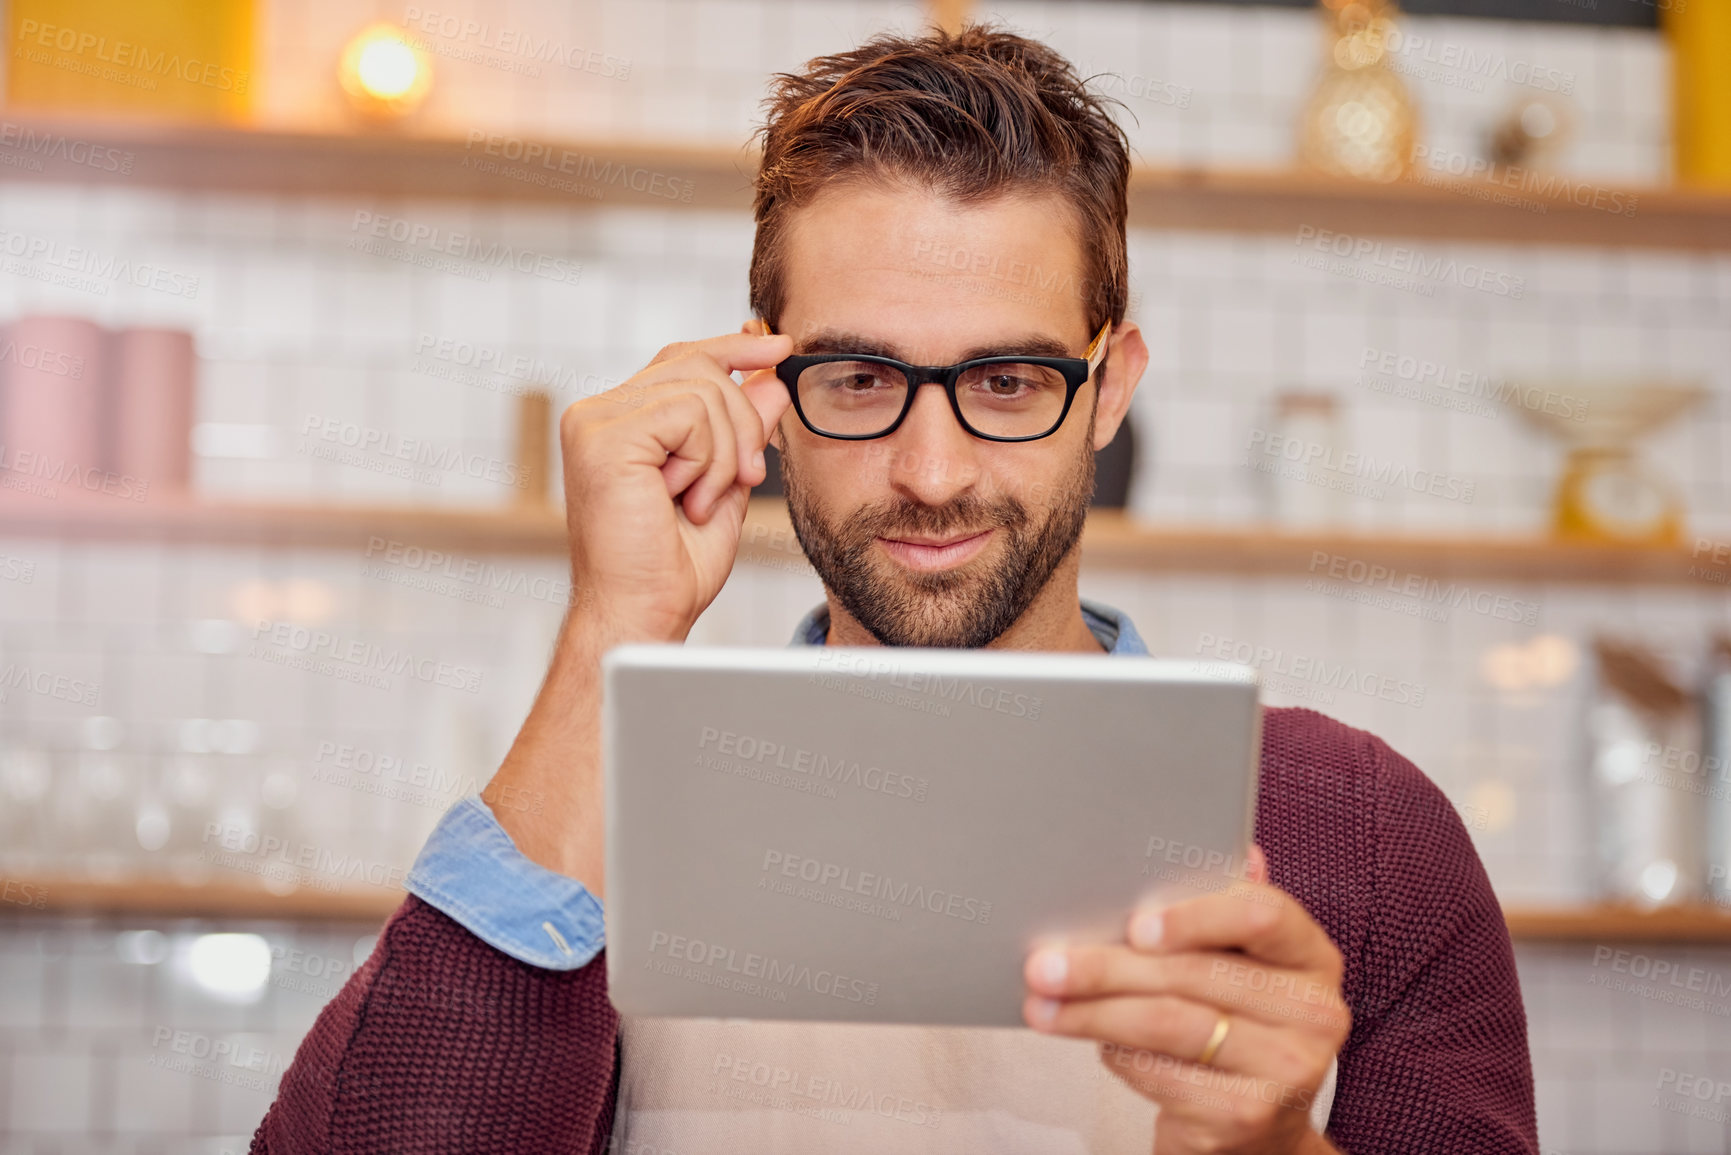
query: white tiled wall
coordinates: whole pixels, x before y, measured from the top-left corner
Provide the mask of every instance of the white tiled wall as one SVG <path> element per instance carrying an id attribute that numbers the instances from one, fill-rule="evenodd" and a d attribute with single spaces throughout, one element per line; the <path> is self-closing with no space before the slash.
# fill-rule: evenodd
<path id="1" fill-rule="evenodd" d="M 23 693 L 0 704 L 0 869 L 214 875 L 206 824 L 214 820 L 405 868 L 443 802 L 316 780 L 326 745 L 350 745 L 463 780 L 496 766 L 534 692 L 558 615 L 551 602 L 507 593 L 495 606 L 468 587 L 408 588 L 416 570 L 374 571 L 360 552 L 102 545 L 6 539 L 0 552 L 36 563 L 31 582 L 0 582 L 0 658 L 61 669 L 101 685 L 94 711 Z M 432 484 L 309 455 L 308 419 L 336 421 L 502 460 L 511 454 L 512 380 L 431 355 L 443 341 L 538 359 L 575 383 L 565 401 L 631 374 L 666 342 L 735 329 L 744 317 L 750 220 L 734 214 L 93 190 L 0 183 L 3 226 L 200 277 L 196 297 L 172 297 L 120 283 L 101 296 L 11 275 L 0 279 L 0 320 L 43 311 L 192 327 L 202 355 L 199 418 L 230 438 L 198 461 L 198 487 L 227 496 L 489 505 L 509 498 L 508 487 L 447 472 Z M 1154 355 L 1133 412 L 1144 453 L 1132 489 L 1132 511 L 1161 523 L 1253 524 L 1265 497 L 1243 454 L 1276 389 L 1332 390 L 1343 403 L 1342 445 L 1475 482 L 1471 504 L 1398 491 L 1346 505 L 1349 523 L 1368 531 L 1531 532 L 1544 524 L 1557 449 L 1512 417 L 1463 414 L 1394 399 L 1359 381 L 1367 347 L 1497 376 L 1604 374 L 1699 381 L 1710 398 L 1649 448 L 1686 496 L 1696 533 L 1731 535 L 1731 261 L 1715 256 L 1415 242 L 1429 256 L 1471 261 L 1523 282 L 1519 301 L 1442 284 L 1425 296 L 1294 265 L 1294 239 L 1137 231 L 1130 240 L 1136 309 Z M 1480 672 L 1491 648 L 1608 629 L 1654 642 L 1686 672 L 1710 631 L 1731 629 L 1726 587 L 1496 586 L 1541 608 L 1530 627 L 1457 610 L 1443 623 L 1306 592 L 1302 579 L 1148 577 L 1104 570 L 1085 575 L 1083 592 L 1128 611 L 1156 652 L 1191 657 L 1213 636 L 1341 662 L 1425 687 L 1422 710 L 1340 690 L 1326 701 L 1274 691 L 1274 704 L 1307 704 L 1378 733 L 1419 764 L 1463 810 L 1498 891 L 1508 903 L 1564 902 L 1590 893 L 1576 742 L 1587 687 L 1582 671 L 1549 690 L 1499 691 Z M 288 1052 L 313 1012 L 276 990 L 237 1018 L 211 1017 L 185 1001 L 172 968 L 120 963 L 110 925 L 12 921 L 0 935 L 0 1152 L 228 1150 L 249 1134 L 265 1099 L 150 1066 L 150 1024 L 249 1032 Z M 919 18 L 909 3 L 622 1 L 582 6 L 515 4 L 440 9 L 629 59 L 628 81 L 543 66 L 540 78 L 442 55 L 426 129 L 742 142 L 767 73 Z M 995 5 L 1005 21 L 1169 101 L 1126 95 L 1136 149 L 1149 162 L 1277 167 L 1290 159 L 1294 116 L 1314 73 L 1319 33 L 1311 13 L 1256 7 L 1103 3 Z M 1522 950 L 1547 1154 L 1731 1151 L 1724 1126 L 1676 1113 L 1664 1071 L 1726 1075 L 1721 1005 L 1687 1016 L 1657 999 L 1601 985 L 1614 943 Z M 1650 33 L 1412 18 L 1429 41 L 1566 72 L 1583 115 L 1562 167 L 1610 180 L 1652 181 L 1665 171 L 1664 56 Z M 280 125 L 336 124 L 343 115 L 327 64 L 348 29 L 370 18 L 405 19 L 406 6 L 268 4 L 262 119 Z M 382 690 L 287 670 L 253 654 L 258 618 L 286 619 L 481 669 L 479 694 L 403 679 Z M 582 264 L 574 284 L 494 270 L 432 271 L 351 248 L 358 213 L 392 215 Z M 822 592 L 809 571 L 742 563 L 693 640 L 778 645 Z M 1461 76 L 1411 80 L 1429 142 L 1469 152 L 1514 88 Z M 488 559 L 528 578 L 556 579 L 556 560 Z M 145 811 L 169 823 L 165 843 L 147 851 L 139 836 Z M 1725 953 L 1658 952 L 1730 976 Z M 262 928 L 343 949 L 346 932 Z"/>
<path id="2" fill-rule="evenodd" d="M 195 921 L 100 923 L 82 919 L 7 924 L 0 938 L 0 1150 L 8 1154 L 74 1152 L 105 1155 L 243 1155 L 299 1039 L 357 961 L 371 950 L 369 928 L 337 925 L 225 924 L 220 927 Z M 189 974 L 188 952 L 201 934 L 257 934 L 277 959 L 271 977 L 260 989 L 222 998 L 202 986 Z M 158 936 L 154 953 L 131 946 L 141 930 Z"/>

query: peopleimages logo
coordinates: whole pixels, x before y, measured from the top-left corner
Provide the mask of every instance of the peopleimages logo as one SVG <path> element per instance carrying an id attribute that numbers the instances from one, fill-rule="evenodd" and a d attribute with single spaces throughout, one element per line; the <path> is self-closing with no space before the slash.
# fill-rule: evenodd
<path id="1" fill-rule="evenodd" d="M 500 347 L 449 338 L 441 338 L 423 331 L 418 335 L 414 349 L 415 355 L 479 374 L 489 374 L 506 377 L 522 383 L 522 388 L 495 389 L 518 394 L 534 391 L 559 391 L 587 397 L 605 393 L 622 384 L 624 380 L 566 367 L 523 354 L 510 354 Z M 466 384 L 488 384 L 485 376 L 461 381 Z M 635 398 L 636 404 L 642 404 L 640 395 Z"/>
<path id="2" fill-rule="evenodd" d="M 46 453 L 10 447 L 0 442 L 0 488 L 13 489 L 52 500 L 58 497 L 58 484 L 135 502 L 143 502 L 148 495 L 149 481 L 82 464 L 70 459 L 53 457 Z"/>
<path id="3" fill-rule="evenodd" d="M 1311 574 L 1325 574 L 1328 579 L 1353 586 L 1366 593 L 1384 592 L 1446 611 L 1430 620 L 1447 621 L 1447 609 L 1464 608 L 1490 618 L 1535 626 L 1538 620 L 1539 603 L 1481 589 L 1453 581 L 1443 582 L 1429 576 L 1322 550 L 1313 550 L 1309 568 Z M 1306 581 L 1305 589 L 1357 600 L 1364 599 L 1314 579 Z"/>
<path id="4" fill-rule="evenodd" d="M 99 295 L 106 295 L 113 284 L 122 283 L 188 299 L 196 299 L 200 288 L 200 277 L 147 262 L 137 262 L 80 246 L 66 245 L 55 239 L 39 234 L 0 230 L 0 253 L 17 260 L 6 265 L 6 272 L 61 284 Z"/>
<path id="5" fill-rule="evenodd" d="M 760 981 L 782 989 L 802 989 L 811 993 L 865 1005 L 875 1005 L 880 984 L 848 976 L 837 971 L 789 961 L 758 953 L 742 952 L 731 946 L 661 931 L 651 933 L 650 953 L 711 970 L 719 969 L 729 975 Z"/>
<path id="6" fill-rule="evenodd" d="M 263 1091 L 288 1068 L 291 1056 L 186 1029 L 159 1025 L 154 1028 L 148 1065 L 212 1081 Z"/>
<path id="7" fill-rule="evenodd" d="M 1609 971 L 1653 984 L 1717 999 L 1731 998 L 1731 976 L 1699 966 L 1682 964 L 1666 959 L 1599 944 L 1595 948 L 1592 963 L 1593 968 L 1606 967 Z"/>
<path id="8" fill-rule="evenodd" d="M 238 823 L 209 822 L 205 826 L 202 840 L 207 849 L 202 856 L 205 861 L 253 873 L 267 873 L 262 867 L 281 867 L 291 872 L 297 870 L 319 875 L 333 887 L 342 880 L 395 889 L 401 887 L 406 876 L 404 868 L 394 864 L 338 852 L 310 843 L 297 842 L 257 831 Z"/>
<path id="9" fill-rule="evenodd" d="M 42 669 L 35 669 L 14 661 L 0 668 L 0 704 L 5 704 L 11 691 L 20 689 L 40 696 L 87 707 L 95 707 L 100 694 L 100 684 Z"/>
<path id="10" fill-rule="evenodd" d="M 1456 188 L 1462 192 L 1490 192 L 1500 189 L 1513 190 L 1506 203 L 1541 213 L 1547 212 L 1549 202 L 1561 201 L 1583 208 L 1591 208 L 1615 215 L 1635 216 L 1639 202 L 1638 195 L 1545 170 L 1537 170 L 1517 165 L 1496 165 L 1487 159 L 1452 150 L 1417 143 L 1413 152 L 1415 167 L 1410 178 L 1422 184 L 1439 185 L 1443 175 L 1495 186 L 1491 189 Z"/>
<path id="11" fill-rule="evenodd" d="M 528 486 L 529 478 L 517 463 L 466 450 L 332 417 L 306 413 L 301 424 L 304 451 L 310 455 L 362 467 L 390 467 L 389 471 L 412 475 L 414 480 L 435 484 L 447 472 L 523 489 Z"/>
<path id="12" fill-rule="evenodd" d="M 1397 704 L 1419 707 L 1424 703 L 1426 688 L 1421 684 L 1364 671 L 1345 663 L 1331 663 L 1324 659 L 1290 653 L 1284 650 L 1204 633 L 1199 638 L 1196 652 L 1241 665 L 1251 665 L 1298 684 L 1353 692 Z"/>
<path id="13" fill-rule="evenodd" d="M 396 647 L 387 647 L 286 621 L 258 619 L 253 628 L 254 645 L 252 656 L 315 672 L 331 672 L 331 668 L 384 680 L 378 688 L 389 689 L 390 682 L 383 675 L 403 675 L 422 682 L 479 694 L 484 674 L 481 669 L 423 657 Z M 279 648 L 277 654 L 265 649 L 263 643 Z"/>
<path id="14" fill-rule="evenodd" d="M 363 556 L 362 575 L 447 594 L 446 586 L 454 586 L 472 601 L 487 597 L 495 608 L 504 604 L 497 594 L 506 593 L 565 607 L 594 602 L 594 590 L 573 591 L 569 578 L 499 566 L 492 561 L 455 555 L 372 534 Z"/>
<path id="15" fill-rule="evenodd" d="M 427 10 L 412 5 L 405 8 L 403 22 L 406 29 L 426 37 L 436 37 L 452 42 L 453 48 L 485 50 L 509 58 L 515 57 L 525 65 L 519 70 L 533 78 L 541 75 L 531 63 L 549 63 L 598 76 L 604 79 L 628 80 L 632 64 L 631 60 L 563 41 L 551 36 L 538 37 L 529 30 L 495 25 L 452 13 Z M 434 42 L 419 42 L 416 46 L 439 54 L 489 63 L 477 53 L 463 54 L 450 51 Z"/>
<path id="16" fill-rule="evenodd" d="M 16 53 L 38 63 L 53 64 L 147 90 L 155 90 L 157 78 L 171 77 L 218 90 L 245 94 L 250 77 L 247 71 L 161 49 L 117 39 L 91 31 L 22 18 L 18 24 Z M 26 51 L 32 47 L 57 50 L 80 58 L 88 54 L 95 61 L 110 68 L 101 68 L 80 60 L 63 57 L 57 61 Z"/>
<path id="17" fill-rule="evenodd" d="M 826 648 L 817 658 L 819 668 L 875 682 L 881 681 L 891 687 L 929 696 L 943 702 L 959 702 L 1012 717 L 1037 719 L 1043 707 L 1043 699 L 989 683 L 978 683 L 966 678 L 905 669 L 895 660 L 875 655 L 847 653 L 843 650 Z M 826 679 L 822 673 L 814 673 L 810 680 L 836 689 L 833 679 Z"/>
<path id="18" fill-rule="evenodd" d="M 1265 462 L 1282 459 L 1305 469 L 1352 479 L 1370 486 L 1389 486 L 1469 504 L 1473 501 L 1477 486 L 1473 480 L 1432 470 L 1416 469 L 1355 451 L 1339 452 L 1334 446 L 1253 427 L 1248 436 L 1247 454 L 1260 452 Z M 1372 491 L 1368 495 L 1380 499 L 1383 494 Z"/>
<path id="19" fill-rule="evenodd" d="M 929 785 L 928 780 L 862 763 L 843 754 L 830 754 L 706 725 L 701 730 L 696 765 L 749 778 L 765 775 L 774 780 L 776 771 L 791 772 L 815 786 L 825 786 L 824 796 L 833 796 L 833 785 L 851 785 L 864 790 L 924 802 Z"/>
<path id="20" fill-rule="evenodd" d="M 37 369 L 52 375 L 81 379 L 85 368 L 85 359 L 79 355 L 55 351 L 31 344 L 21 346 L 8 338 L 0 343 L 0 364 L 9 361 L 25 368 Z"/>
<path id="21" fill-rule="evenodd" d="M 1462 368 L 1452 368 L 1445 363 L 1367 346 L 1361 352 L 1360 368 L 1418 386 L 1428 386 L 1507 406 L 1514 406 L 1576 422 L 1585 421 L 1589 411 L 1588 400 L 1536 386 L 1519 386 L 1504 379 Z"/>
<path id="22" fill-rule="evenodd" d="M 917 908 L 964 921 L 984 924 L 989 922 L 993 905 L 991 901 L 961 895 L 956 892 L 895 879 L 885 874 L 861 870 L 777 849 L 766 849 L 759 869 L 768 877 L 759 879 L 758 889 L 776 890 L 777 876 L 810 884 L 815 888 L 829 888 L 881 902 L 895 908 Z M 866 908 L 862 913 L 881 913 Z"/>
<path id="23" fill-rule="evenodd" d="M 692 203 L 696 182 L 638 165 L 609 160 L 531 139 L 473 130 L 469 135 L 462 167 L 599 199 L 609 185 L 666 200 Z"/>
<path id="24" fill-rule="evenodd" d="M 12 166 L 42 171 L 41 159 L 57 159 L 67 163 L 125 175 L 132 175 L 135 153 L 95 144 L 89 141 L 0 120 L 0 147 L 11 151 L 7 156 L 30 163 Z"/>
<path id="25" fill-rule="evenodd" d="M 551 281 L 575 284 L 580 282 L 583 266 L 561 257 L 497 242 L 483 242 L 469 234 L 448 230 L 437 225 L 357 209 L 351 227 L 349 247 L 456 273 L 464 269 L 432 259 L 446 256 L 475 267 L 470 272 L 485 274 L 488 268 L 512 270 Z M 369 243 L 368 239 L 393 242 L 405 248 L 396 251 Z M 424 250 L 425 261 L 412 250 Z"/>
<path id="26" fill-rule="evenodd" d="M 1495 270 L 1474 262 L 1461 262 L 1452 257 L 1428 257 L 1420 250 L 1375 239 L 1321 229 L 1309 224 L 1298 227 L 1294 245 L 1302 247 L 1307 244 L 1318 253 L 1369 266 L 1372 271 L 1410 276 L 1428 281 L 1450 284 L 1496 296 L 1522 300 L 1525 295 L 1525 279 Z"/>
<path id="27" fill-rule="evenodd" d="M 851 1081 L 725 1053 L 717 1053 L 712 1072 L 712 1092 L 847 1125 L 849 1112 L 867 1113 L 917 1126 L 937 1127 L 941 1120 L 941 1109 L 924 1101 L 889 1092 L 883 1092 Z M 654 1151 L 629 1152 L 629 1155 L 656 1155 Z M 747 1085 L 737 1088 L 728 1087 L 724 1080 Z M 748 1093 L 749 1088 L 757 1089 L 757 1094 Z"/>

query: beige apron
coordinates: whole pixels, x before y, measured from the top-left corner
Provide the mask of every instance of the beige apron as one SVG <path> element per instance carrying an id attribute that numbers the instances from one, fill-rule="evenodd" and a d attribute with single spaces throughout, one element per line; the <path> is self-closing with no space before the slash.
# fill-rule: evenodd
<path id="1" fill-rule="evenodd" d="M 1053 1037 L 1027 1030 L 767 1021 L 626 1017 L 621 1024 L 622 1068 L 611 1150 L 618 1155 L 931 1155 L 967 1152 L 1003 1155 L 1149 1155 L 1157 1107 L 1103 1066 L 1095 1041 Z M 1336 1071 L 1333 1065 L 1310 1113 L 1317 1132 L 1324 1130 L 1332 1103 Z"/>

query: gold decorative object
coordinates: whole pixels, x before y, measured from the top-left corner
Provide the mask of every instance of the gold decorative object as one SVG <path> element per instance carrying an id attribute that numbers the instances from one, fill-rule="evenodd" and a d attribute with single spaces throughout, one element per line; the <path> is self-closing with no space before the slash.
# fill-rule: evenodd
<path id="1" fill-rule="evenodd" d="M 13 108 L 57 116 L 153 118 L 195 122 L 245 123 L 253 110 L 255 48 L 258 26 L 267 22 L 255 0 L 9 0 L 3 19 L 6 31 L 5 102 Z"/>
<path id="2" fill-rule="evenodd" d="M 1410 172 L 1418 115 L 1404 83 L 1389 66 L 1390 42 L 1398 36 L 1395 21 L 1399 14 L 1393 0 L 1322 0 L 1322 9 L 1329 23 L 1329 51 L 1322 76 L 1303 114 L 1299 154 L 1303 166 L 1331 174 L 1385 182 L 1397 181 Z"/>
<path id="3" fill-rule="evenodd" d="M 515 504 L 535 508 L 547 506 L 551 500 L 549 480 L 553 458 L 551 452 L 554 422 L 552 397 L 547 393 L 531 390 L 519 395 L 516 419 L 514 458 L 522 484 L 515 492 Z"/>
<path id="4" fill-rule="evenodd" d="M 1674 545 L 1684 540 L 1684 506 L 1674 487 L 1640 461 L 1634 449 L 1635 440 L 1675 419 L 1705 395 L 1705 390 L 1693 384 L 1619 381 L 1540 383 L 1511 390 L 1504 403 L 1534 424 L 1560 438 L 1569 451 L 1554 499 L 1554 530 L 1559 537 L 1603 541 Z M 1530 407 L 1520 399 L 1537 395 L 1565 399 L 1571 403 Z"/>
<path id="5" fill-rule="evenodd" d="M 1720 0 L 1699 0 L 1687 4 L 1679 0 L 1667 0 L 1658 5 L 1668 41 L 1672 92 L 1674 159 L 1677 178 L 1683 183 L 1721 190 L 1731 190 L 1731 68 L 1726 67 L 1731 48 L 1731 6 Z"/>

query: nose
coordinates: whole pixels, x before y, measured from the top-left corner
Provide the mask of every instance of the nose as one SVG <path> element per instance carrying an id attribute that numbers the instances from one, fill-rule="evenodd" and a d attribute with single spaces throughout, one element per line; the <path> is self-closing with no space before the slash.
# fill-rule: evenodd
<path id="1" fill-rule="evenodd" d="M 910 410 L 896 432 L 885 439 L 891 454 L 890 483 L 896 490 L 911 499 L 927 505 L 943 505 L 973 487 L 981 471 L 975 456 L 980 441 L 961 426 L 941 385 L 931 383 L 917 388 Z"/>

